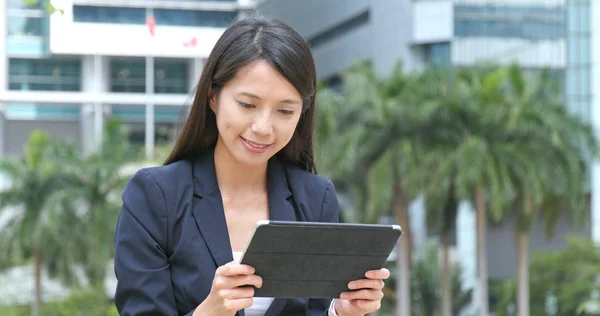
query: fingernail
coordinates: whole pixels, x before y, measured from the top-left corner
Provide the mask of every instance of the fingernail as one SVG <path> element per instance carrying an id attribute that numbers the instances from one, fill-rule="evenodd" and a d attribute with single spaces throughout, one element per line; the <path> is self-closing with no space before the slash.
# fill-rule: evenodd
<path id="1" fill-rule="evenodd" d="M 356 283 L 354 282 L 350 282 L 348 285 L 349 288 L 352 289 L 356 286 Z"/>
<path id="2" fill-rule="evenodd" d="M 340 296 L 340 298 L 344 299 L 348 298 L 348 294 L 346 293 L 342 293 Z"/>

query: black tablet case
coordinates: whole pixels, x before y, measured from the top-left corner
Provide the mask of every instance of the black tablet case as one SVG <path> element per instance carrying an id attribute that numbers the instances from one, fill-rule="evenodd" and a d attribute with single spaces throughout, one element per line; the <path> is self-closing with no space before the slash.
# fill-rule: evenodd
<path id="1" fill-rule="evenodd" d="M 400 230 L 390 225 L 344 224 L 289 222 L 271 222 L 267 225 L 258 226 L 240 262 L 256 268 L 255 273 L 263 278 L 263 286 L 255 291 L 255 297 L 296 298 L 337 298 L 343 292 L 348 291 L 348 283 L 353 280 L 363 279 L 367 271 L 382 268 L 401 234 Z"/>

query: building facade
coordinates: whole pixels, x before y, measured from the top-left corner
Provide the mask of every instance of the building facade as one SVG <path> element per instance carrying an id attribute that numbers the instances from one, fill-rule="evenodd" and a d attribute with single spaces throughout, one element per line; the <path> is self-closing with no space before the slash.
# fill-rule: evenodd
<path id="1" fill-rule="evenodd" d="M 445 64 L 459 67 L 485 62 L 504 64 L 515 62 L 528 69 L 549 68 L 563 83 L 567 105 L 570 111 L 590 120 L 596 126 L 600 127 L 600 96 L 592 91 L 600 91 L 600 19 L 591 19 L 600 15 L 600 2 L 589 0 L 327 0 L 265 0 L 258 8 L 266 14 L 284 21 L 300 32 L 312 46 L 320 78 L 334 84 L 339 83 L 340 73 L 355 62 L 370 61 L 383 76 L 391 70 L 397 59 L 402 59 L 406 70 L 417 70 L 430 63 Z M 575 228 L 567 221 L 562 221 L 553 237 L 547 238 L 542 222 L 535 223 L 530 236 L 530 251 L 562 248 L 567 234 L 581 234 L 600 242 L 600 171 L 598 163 L 594 162 L 590 188 L 592 196 L 591 220 L 582 227 Z M 488 231 L 488 269 L 490 278 L 495 279 L 515 276 L 516 272 L 516 242 L 514 218 L 509 218 L 499 225 L 490 225 Z M 470 203 L 463 202 L 460 206 L 455 239 L 455 255 L 464 267 L 466 285 L 475 286 L 476 266 L 475 219 Z M 415 249 L 421 249 L 424 241 L 431 232 L 427 232 L 422 201 L 416 200 L 411 207 L 412 226 L 415 236 Z"/>
<path id="2" fill-rule="evenodd" d="M 5 21 L 0 28 L 0 154 L 16 155 L 22 153 L 22 147 L 33 128 L 40 128 L 57 138 L 77 141 L 85 151 L 90 151 L 101 137 L 103 120 L 114 115 L 131 126 L 131 142 L 146 147 L 148 157 L 152 155 L 154 144 L 172 138 L 177 124 L 181 121 L 181 114 L 201 73 L 203 62 L 226 27 L 242 12 L 253 7 L 253 1 L 237 0 L 126 1 L 110 0 L 52 0 L 52 5 L 63 12 L 50 12 L 42 0 L 31 6 L 22 0 L 0 0 L 0 20 Z"/>

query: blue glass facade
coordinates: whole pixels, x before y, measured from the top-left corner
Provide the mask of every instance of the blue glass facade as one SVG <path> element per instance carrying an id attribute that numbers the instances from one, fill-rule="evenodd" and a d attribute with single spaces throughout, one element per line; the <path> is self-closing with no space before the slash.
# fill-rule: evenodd
<path id="1" fill-rule="evenodd" d="M 591 19 L 590 0 L 579 0 L 575 1 L 568 1 L 566 9 L 567 11 L 567 61 L 566 94 L 567 102 L 571 111 L 578 114 L 587 119 L 591 118 L 591 99 L 592 95 L 591 86 Z"/>
<path id="2" fill-rule="evenodd" d="M 110 92 L 145 93 L 146 76 L 145 59 L 141 58 L 135 58 L 121 59 L 113 58 L 110 63 Z M 184 94 L 189 92 L 188 75 L 188 62 L 184 59 L 155 59 L 154 93 L 179 94 Z"/>
<path id="3" fill-rule="evenodd" d="M 46 54 L 48 50 L 49 20 L 47 11 L 41 7 L 40 2 L 36 4 L 28 4 L 20 0 L 8 0 L 8 13 L 6 19 L 7 25 L 7 54 L 12 55 L 38 57 Z"/>
<path id="4" fill-rule="evenodd" d="M 523 6 L 491 5 L 480 6 L 459 4 L 455 6 L 455 35 L 461 37 L 478 36 L 512 38 L 520 38 L 530 40 L 543 40 L 565 38 L 565 11 L 563 7 Z"/>
<path id="5" fill-rule="evenodd" d="M 112 105 L 112 115 L 118 118 L 123 121 L 136 122 L 141 122 L 145 121 L 145 107 L 141 106 L 135 106 L 127 105 L 123 106 L 119 105 Z M 177 106 L 159 106 L 155 108 L 154 114 L 156 122 L 170 123 L 169 122 L 175 123 L 179 122 L 179 120 L 182 114 L 182 108 Z"/>
<path id="6" fill-rule="evenodd" d="M 106 7 L 75 5 L 73 9 L 74 22 L 103 23 L 130 24 L 145 24 L 148 15 L 153 15 L 157 25 L 176 26 L 203 27 L 227 27 L 238 15 L 237 11 L 210 11 L 188 10 L 164 9 L 131 8 L 119 7 Z"/>
<path id="7" fill-rule="evenodd" d="M 49 59 L 41 59 L 9 58 L 9 90 L 34 91 L 81 91 L 81 61 L 79 58 Z"/>
<path id="8" fill-rule="evenodd" d="M 144 24 L 146 21 L 146 9 L 142 8 L 109 7 L 86 6 L 74 5 L 73 8 L 73 18 L 75 22 L 109 23 L 128 24 Z"/>
<path id="9" fill-rule="evenodd" d="M 80 117 L 81 106 L 77 105 L 47 104 L 39 105 L 26 103 L 28 104 L 18 103 L 20 104 L 6 104 L 6 116 L 8 119 L 27 120 L 41 119 L 42 120 L 78 120 Z"/>
<path id="10" fill-rule="evenodd" d="M 428 62 L 440 66 L 447 66 L 451 65 L 451 44 L 448 42 L 444 42 L 442 43 L 435 43 L 426 45 L 425 50 L 425 57 Z"/>

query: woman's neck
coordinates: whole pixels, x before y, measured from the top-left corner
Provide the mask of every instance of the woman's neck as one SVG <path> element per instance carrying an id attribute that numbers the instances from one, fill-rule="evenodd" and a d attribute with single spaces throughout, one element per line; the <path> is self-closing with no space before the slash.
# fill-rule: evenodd
<path id="1" fill-rule="evenodd" d="M 237 192 L 244 191 L 249 191 L 266 190 L 267 186 L 267 165 L 261 166 L 250 166 L 242 164 L 232 157 L 221 141 L 219 140 L 215 146 L 214 155 L 214 161 L 216 176 L 220 189 L 230 191 L 232 190 Z"/>

